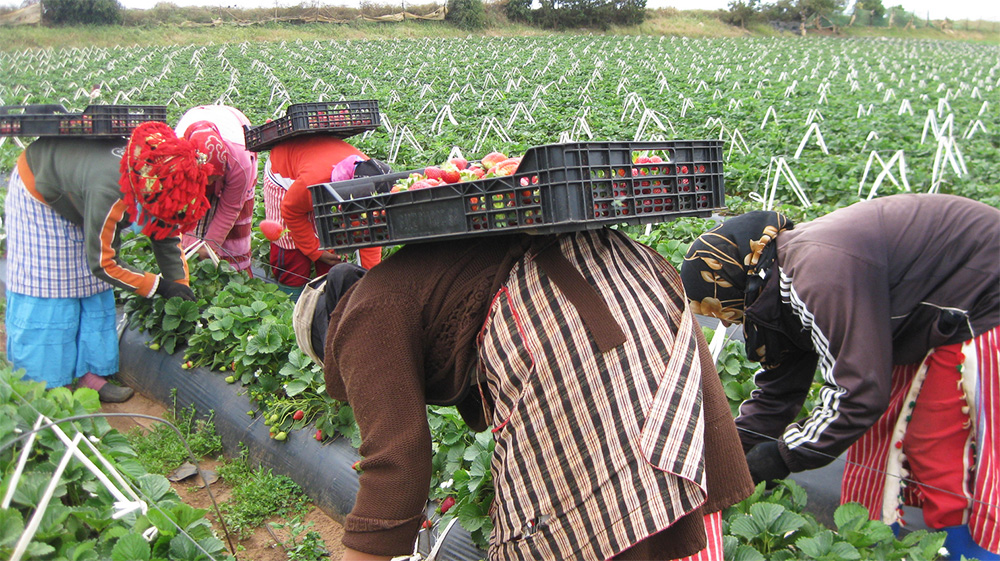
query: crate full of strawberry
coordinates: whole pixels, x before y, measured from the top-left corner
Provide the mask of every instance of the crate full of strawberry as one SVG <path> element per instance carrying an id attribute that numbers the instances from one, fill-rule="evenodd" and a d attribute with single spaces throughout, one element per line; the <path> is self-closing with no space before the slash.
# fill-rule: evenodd
<path id="1" fill-rule="evenodd" d="M 346 100 L 338 101 L 291 104 L 286 110 L 286 115 L 255 127 L 245 127 L 244 132 L 247 149 L 253 151 L 266 151 L 279 142 L 305 134 L 328 134 L 343 139 L 378 128 L 381 123 L 377 100 Z"/>
<path id="2" fill-rule="evenodd" d="M 725 206 L 721 140 L 694 141 L 565 143 L 532 147 L 522 157 L 511 157 L 496 151 L 473 163 L 457 158 L 419 170 L 371 178 L 311 186 L 317 229 L 322 247 L 334 250 L 434 241 L 451 238 L 508 233 L 541 234 L 590 229 L 613 224 L 642 224 L 668 221 L 681 216 L 707 216 Z"/>

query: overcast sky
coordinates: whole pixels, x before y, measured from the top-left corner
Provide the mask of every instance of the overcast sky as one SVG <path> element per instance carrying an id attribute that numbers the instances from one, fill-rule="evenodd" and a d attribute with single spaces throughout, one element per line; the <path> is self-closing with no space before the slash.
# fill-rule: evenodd
<path id="1" fill-rule="evenodd" d="M 1000 0 L 883 0 L 883 4 L 887 7 L 899 5 L 921 17 L 936 19 L 947 17 L 954 19 L 983 19 L 1000 22 Z M 256 7 L 295 6 L 301 4 L 301 0 L 170 0 L 175 4 L 181 6 L 235 6 L 251 8 Z M 730 0 L 647 0 L 647 7 L 653 8 L 664 7 L 672 7 L 680 9 L 713 9 L 726 8 Z M 119 0 L 126 8 L 151 8 L 156 4 L 156 0 Z M 319 5 L 329 5 L 358 6 L 360 0 L 319 0 Z M 413 4 L 420 4 L 424 0 L 409 0 Z"/>

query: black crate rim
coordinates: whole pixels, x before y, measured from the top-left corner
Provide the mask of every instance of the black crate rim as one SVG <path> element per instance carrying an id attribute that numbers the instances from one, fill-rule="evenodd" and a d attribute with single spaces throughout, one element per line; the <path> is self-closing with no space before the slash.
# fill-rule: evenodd
<path id="1" fill-rule="evenodd" d="M 381 113 L 376 99 L 306 102 L 291 104 L 286 108 L 285 115 L 261 125 L 244 127 L 244 137 L 247 150 L 256 152 L 267 151 L 280 142 L 301 136 L 322 134 L 342 139 L 348 138 L 374 130 L 381 126 Z M 305 118 L 310 109 L 323 110 L 330 110 L 330 106 L 344 105 L 334 110 L 367 110 L 372 122 L 367 125 L 354 125 L 353 126 L 301 128 L 301 119 Z M 275 134 L 265 140 L 264 135 Z M 352 108 L 352 104 L 359 107 Z"/>

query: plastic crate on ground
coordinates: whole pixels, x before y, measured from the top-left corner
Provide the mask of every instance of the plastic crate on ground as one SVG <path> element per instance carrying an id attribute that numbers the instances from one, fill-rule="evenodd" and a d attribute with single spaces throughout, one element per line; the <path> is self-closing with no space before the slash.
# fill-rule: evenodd
<path id="1" fill-rule="evenodd" d="M 265 151 L 277 143 L 303 134 L 318 133 L 330 134 L 342 139 L 375 129 L 380 125 L 380 117 L 377 100 L 355 100 L 351 101 L 304 103 L 289 105 L 285 116 L 256 127 L 244 127 L 246 146 L 250 151 Z"/>
<path id="2" fill-rule="evenodd" d="M 81 113 L 71 113 L 61 104 L 37 105 L 0 106 L 0 136 L 27 136 L 31 137 L 68 136 L 102 137 L 107 136 L 127 136 L 141 123 L 151 121 L 166 122 L 166 106 L 102 105 L 90 105 Z"/>
<path id="3" fill-rule="evenodd" d="M 394 179 L 376 177 L 310 186 L 321 248 L 339 251 L 385 245 L 426 242 L 467 236 L 521 233 L 542 234 L 591 229 L 613 224 L 643 224 L 668 221 L 681 216 L 708 216 L 725 206 L 721 140 L 696 141 L 567 143 L 533 147 L 527 151 L 514 175 L 385 194 Z M 662 162 L 635 163 L 640 157 L 657 156 Z M 393 175 L 404 177 L 408 172 Z"/>

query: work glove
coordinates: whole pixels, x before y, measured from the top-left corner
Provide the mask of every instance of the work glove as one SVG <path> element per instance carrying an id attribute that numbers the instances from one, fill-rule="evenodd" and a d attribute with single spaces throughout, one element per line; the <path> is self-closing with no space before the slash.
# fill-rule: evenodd
<path id="1" fill-rule="evenodd" d="M 752 479 L 755 485 L 763 481 L 768 482 L 767 488 L 771 488 L 775 485 L 774 481 L 786 478 L 790 474 L 790 470 L 785 463 L 780 454 L 777 441 L 769 441 L 755 445 L 746 455 L 746 459 Z"/>
<path id="2" fill-rule="evenodd" d="M 179 297 L 188 301 L 196 301 L 196 298 L 192 290 L 187 286 L 178 282 L 161 279 L 155 293 L 167 299 L 174 297 Z"/>

